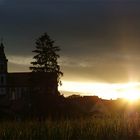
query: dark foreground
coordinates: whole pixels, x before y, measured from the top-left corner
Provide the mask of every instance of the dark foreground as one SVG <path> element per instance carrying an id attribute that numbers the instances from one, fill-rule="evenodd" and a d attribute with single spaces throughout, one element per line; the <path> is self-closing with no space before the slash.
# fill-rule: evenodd
<path id="1" fill-rule="evenodd" d="M 0 125 L 0 139 L 5 140 L 48 140 L 46 139 L 53 140 L 102 140 L 106 139 L 107 140 L 133 140 L 131 139 L 135 140 L 140 139 L 140 119 L 138 118 L 126 118 L 120 117 L 116 118 L 112 117 L 114 118 L 99 118 L 81 119 L 69 120 L 65 119 L 65 120 L 62 119 L 58 121 L 54 121 L 50 119 L 46 119 L 48 120 L 42 122 L 34 120 L 35 121 L 26 121 L 22 122 L 18 121 L 9 121 L 1 122 Z"/>

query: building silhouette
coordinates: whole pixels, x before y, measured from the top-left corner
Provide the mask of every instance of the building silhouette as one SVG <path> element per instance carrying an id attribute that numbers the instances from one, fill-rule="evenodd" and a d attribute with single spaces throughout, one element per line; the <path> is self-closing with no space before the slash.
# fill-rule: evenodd
<path id="1" fill-rule="evenodd" d="M 29 96 L 30 92 L 34 89 L 34 91 L 45 92 L 46 94 L 57 95 L 58 95 L 59 91 L 58 93 L 57 77 L 56 74 L 52 73 L 45 73 L 47 72 L 41 73 L 23 72 L 16 72 L 12 73 L 8 72 L 8 58 L 7 60 L 4 50 L 4 46 L 2 42 L 0 45 L 0 96 L 2 97 L 6 97 L 9 101 L 13 100 L 14 101 L 22 99 L 25 97 Z"/>

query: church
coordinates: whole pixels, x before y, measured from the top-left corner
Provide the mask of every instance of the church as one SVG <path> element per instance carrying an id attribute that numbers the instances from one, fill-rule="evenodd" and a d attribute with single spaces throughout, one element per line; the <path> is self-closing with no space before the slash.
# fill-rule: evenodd
<path id="1" fill-rule="evenodd" d="M 23 72 L 16 72 L 12 73 L 8 72 L 8 58 L 7 60 L 4 50 L 4 46 L 2 42 L 0 45 L 0 97 L 6 97 L 9 99 L 7 100 L 14 101 L 19 100 L 25 97 L 26 96 L 28 96 L 31 91 L 31 89 L 40 90 L 44 91 L 49 94 L 58 94 L 58 91 L 57 78 L 54 74 L 43 72 L 45 73 L 41 73 Z M 31 82 L 31 76 L 37 78 L 33 81 L 35 82 Z"/>

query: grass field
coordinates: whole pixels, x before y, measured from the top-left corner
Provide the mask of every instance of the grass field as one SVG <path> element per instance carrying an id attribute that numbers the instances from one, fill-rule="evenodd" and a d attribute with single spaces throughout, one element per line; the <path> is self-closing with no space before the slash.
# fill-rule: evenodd
<path id="1" fill-rule="evenodd" d="M 84 119 L 70 120 L 66 120 L 54 121 L 50 119 L 45 121 L 46 122 L 30 121 L 26 121 L 22 122 L 12 121 L 1 122 L 0 125 L 0 140 L 60 140 L 105 140 L 103 139 L 110 140 L 135 140 L 140 139 L 140 121 L 139 119 L 129 118 L 94 118 L 90 119 Z"/>

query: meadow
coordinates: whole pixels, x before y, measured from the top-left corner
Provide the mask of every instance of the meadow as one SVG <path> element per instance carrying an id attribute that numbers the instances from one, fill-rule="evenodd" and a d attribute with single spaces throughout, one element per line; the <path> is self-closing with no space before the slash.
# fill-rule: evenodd
<path id="1" fill-rule="evenodd" d="M 140 139 L 140 122 L 139 118 L 128 118 L 118 117 L 114 118 L 100 118 L 76 119 L 72 120 L 66 119 L 64 120 L 62 119 L 58 121 L 54 120 L 48 119 L 47 120 L 42 122 L 38 121 L 26 121 L 22 122 L 16 121 L 2 121 L 0 124 L 0 139 L 3 140 L 37 140 L 35 139 L 42 140 L 72 140 L 105 140 L 103 139 L 110 140 L 135 140 Z"/>

